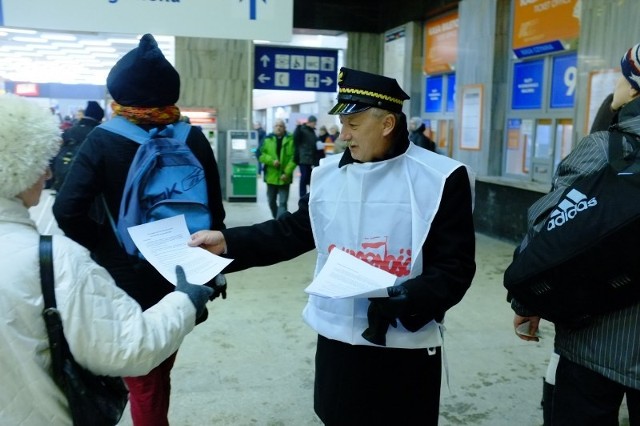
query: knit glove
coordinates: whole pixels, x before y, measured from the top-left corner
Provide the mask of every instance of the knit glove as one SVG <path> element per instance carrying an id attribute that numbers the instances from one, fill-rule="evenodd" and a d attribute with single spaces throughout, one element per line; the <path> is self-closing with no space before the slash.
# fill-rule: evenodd
<path id="1" fill-rule="evenodd" d="M 196 285 L 188 283 L 183 269 L 179 264 L 176 267 L 177 284 L 175 290 L 186 293 L 188 295 L 196 310 L 196 320 L 204 313 L 206 304 L 213 292 L 212 288 L 202 285 Z"/>
<path id="2" fill-rule="evenodd" d="M 402 285 L 387 287 L 388 298 L 370 298 L 370 304 L 367 313 L 369 327 L 362 333 L 362 337 L 368 341 L 377 345 L 386 346 L 386 336 L 389 326 L 397 327 L 397 318 L 404 314 L 407 310 L 409 301 L 409 294 L 407 289 Z"/>
<path id="3" fill-rule="evenodd" d="M 227 291 L 227 282 L 226 278 L 224 274 L 217 274 L 213 280 L 204 285 L 211 288 L 213 292 L 209 299 L 211 301 L 215 299 L 219 296 L 221 296 L 223 300 L 227 298 L 226 289 Z"/>

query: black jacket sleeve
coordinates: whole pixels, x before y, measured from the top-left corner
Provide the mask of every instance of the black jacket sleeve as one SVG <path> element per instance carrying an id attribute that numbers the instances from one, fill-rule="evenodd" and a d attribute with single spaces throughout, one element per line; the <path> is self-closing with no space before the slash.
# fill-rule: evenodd
<path id="1" fill-rule="evenodd" d="M 286 213 L 278 218 L 254 225 L 230 228 L 223 231 L 227 247 L 227 255 L 235 260 L 226 268 L 224 272 L 232 272 L 258 266 L 266 266 L 292 259 L 315 248 L 308 207 L 309 194 L 301 198 L 298 204 L 298 210 L 292 213 Z"/>
<path id="2" fill-rule="evenodd" d="M 423 248 L 423 273 L 417 277 L 404 282 L 409 294 L 409 304 L 406 315 L 399 317 L 405 328 L 413 331 L 418 330 L 433 319 L 440 320 L 444 317 L 445 312 L 460 301 L 470 286 L 475 272 L 475 236 L 472 213 L 472 197 L 468 174 L 465 167 L 460 167 L 449 176 L 445 184 L 440 206 L 432 224 Z"/>

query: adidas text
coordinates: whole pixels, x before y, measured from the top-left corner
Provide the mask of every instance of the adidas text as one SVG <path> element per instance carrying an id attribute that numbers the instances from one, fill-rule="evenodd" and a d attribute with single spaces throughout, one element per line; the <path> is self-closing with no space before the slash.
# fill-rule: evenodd
<path id="1" fill-rule="evenodd" d="M 550 231 L 565 224 L 576 217 L 578 213 L 586 210 L 597 205 L 597 199 L 594 197 L 588 200 L 585 195 L 574 189 L 566 197 L 552 212 L 546 227 L 547 231 Z"/>

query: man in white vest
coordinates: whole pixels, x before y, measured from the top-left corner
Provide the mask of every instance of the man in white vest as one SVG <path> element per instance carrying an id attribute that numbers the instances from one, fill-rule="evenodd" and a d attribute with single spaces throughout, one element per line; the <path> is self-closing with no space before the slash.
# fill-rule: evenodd
<path id="1" fill-rule="evenodd" d="M 318 254 L 315 275 L 322 269 L 332 249 L 338 248 L 397 276 L 396 285 L 387 288 L 388 298 L 327 298 L 311 295 L 303 313 L 304 319 L 318 334 L 316 354 L 314 408 L 321 421 L 327 425 L 360 424 L 436 425 L 438 421 L 441 375 L 442 322 L 446 311 L 459 302 L 470 285 L 475 272 L 471 184 L 466 167 L 461 163 L 419 147 L 409 141 L 406 118 L 402 110 L 403 101 L 409 98 L 394 79 L 342 67 L 339 76 L 338 102 L 328 113 L 340 116 L 342 127 L 341 137 L 349 147 L 342 156 L 329 156 L 313 169 L 311 192 L 300 201 L 297 211 L 260 224 L 217 231 L 198 231 L 189 243 L 235 259 L 226 272 L 267 265 L 290 259 L 315 248 Z"/>

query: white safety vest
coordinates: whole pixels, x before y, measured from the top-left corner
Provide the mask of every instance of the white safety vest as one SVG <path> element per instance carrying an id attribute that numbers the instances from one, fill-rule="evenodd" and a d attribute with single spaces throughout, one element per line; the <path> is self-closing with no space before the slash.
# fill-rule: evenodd
<path id="1" fill-rule="evenodd" d="M 419 275 L 422 271 L 422 249 L 439 206 L 446 178 L 462 164 L 456 161 L 410 144 L 408 150 L 400 156 L 380 162 L 354 163 L 338 168 L 339 156 L 328 158 L 313 170 L 309 206 L 314 238 L 318 254 L 315 272 L 316 276 L 327 260 L 330 250 L 336 247 L 397 276 L 397 284 Z M 328 338 L 356 345 L 374 345 L 361 337 L 361 333 L 368 327 L 367 312 L 369 299 L 331 299 L 311 295 L 303 312 L 304 320 L 318 333 Z M 439 323 L 433 320 L 418 331 L 409 333 L 399 322 L 397 328 L 389 327 L 386 337 L 387 347 L 404 348 L 429 348 L 443 345 Z"/>

